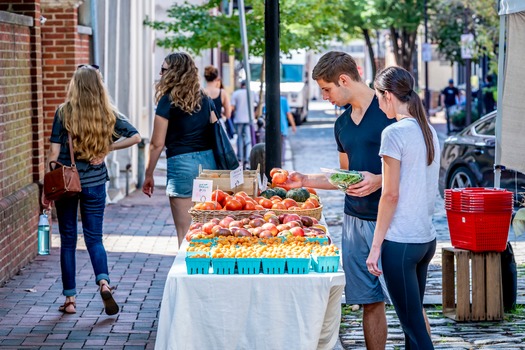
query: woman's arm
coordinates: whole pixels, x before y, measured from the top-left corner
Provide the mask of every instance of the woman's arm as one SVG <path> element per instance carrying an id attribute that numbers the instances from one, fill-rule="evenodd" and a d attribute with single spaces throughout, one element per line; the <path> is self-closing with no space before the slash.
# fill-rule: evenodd
<path id="1" fill-rule="evenodd" d="M 383 156 L 383 185 L 382 194 L 379 202 L 378 215 L 371 250 L 366 263 L 371 274 L 378 276 L 383 272 L 378 268 L 378 262 L 381 251 L 381 247 L 397 207 L 399 196 L 400 168 L 400 161 L 396 159 L 387 156 Z"/>
<path id="2" fill-rule="evenodd" d="M 141 141 L 141 137 L 138 133 L 131 136 L 132 137 L 125 138 L 116 142 L 110 145 L 110 151 L 114 151 L 122 149 L 127 148 L 134 145 L 139 143 Z"/>
<path id="3" fill-rule="evenodd" d="M 232 109 L 230 103 L 230 99 L 227 92 L 223 89 L 221 89 L 221 96 L 222 102 L 221 100 L 224 110 L 223 114 L 226 118 L 230 118 L 231 117 Z"/>
<path id="4" fill-rule="evenodd" d="M 149 159 L 145 174 L 145 178 L 143 186 L 143 193 L 151 197 L 153 193 L 154 183 L 153 177 L 153 173 L 161 153 L 165 145 L 165 142 L 168 125 L 168 119 L 156 115 L 154 121 L 153 131 L 149 148 Z"/>

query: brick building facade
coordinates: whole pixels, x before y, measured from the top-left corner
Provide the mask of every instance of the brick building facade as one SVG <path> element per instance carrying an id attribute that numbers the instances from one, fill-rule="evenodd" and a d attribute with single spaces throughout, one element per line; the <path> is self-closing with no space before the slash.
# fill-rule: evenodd
<path id="1" fill-rule="evenodd" d="M 43 179 L 45 157 L 55 109 L 65 98 L 67 85 L 77 64 L 89 61 L 90 47 L 90 35 L 78 34 L 77 17 L 78 1 L 29 1 L 19 0 L 0 3 L 0 208 L 0 282 L 4 281 L 17 272 L 37 255 L 37 229 L 40 207 L 41 184 Z M 47 19 L 43 25 L 43 16 Z"/>

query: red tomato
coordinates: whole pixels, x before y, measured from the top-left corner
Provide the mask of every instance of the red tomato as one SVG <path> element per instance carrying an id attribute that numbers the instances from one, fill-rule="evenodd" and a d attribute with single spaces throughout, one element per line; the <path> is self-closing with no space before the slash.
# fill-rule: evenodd
<path id="1" fill-rule="evenodd" d="M 242 206 L 241 202 L 236 199 L 231 199 L 226 203 L 225 208 L 226 210 L 230 210 L 234 211 L 238 210 L 242 210 L 243 206 Z"/>
<path id="2" fill-rule="evenodd" d="M 279 168 L 273 168 L 270 172 L 269 174 L 271 178 L 272 177 L 273 179 L 273 177 L 276 172 L 279 172 L 283 169 Z"/>
<path id="3" fill-rule="evenodd" d="M 234 194 L 234 199 L 235 199 L 240 202 L 242 207 L 244 207 L 246 203 L 246 201 L 244 197 L 240 195 L 236 194 L 235 196 Z"/>
<path id="4" fill-rule="evenodd" d="M 273 205 L 272 201 L 268 199 L 264 198 L 262 198 L 259 202 L 259 204 L 265 208 L 270 209 Z"/>
<path id="5" fill-rule="evenodd" d="M 286 210 L 287 208 L 284 203 L 279 202 L 278 203 L 274 203 L 271 208 L 271 209 L 275 209 Z"/>
<path id="6" fill-rule="evenodd" d="M 252 201 L 246 201 L 246 203 L 244 207 L 244 210 L 256 210 L 256 204 Z"/>
<path id="7" fill-rule="evenodd" d="M 217 189 L 212 192 L 212 197 L 210 198 L 214 201 L 218 201 L 216 202 L 222 203 L 224 199 L 225 199 L 227 194 L 223 191 L 219 189 Z"/>
<path id="8" fill-rule="evenodd" d="M 282 172 L 276 172 L 272 178 L 272 183 L 275 184 L 282 184 L 286 182 L 287 178 L 287 174 L 286 174 Z"/>

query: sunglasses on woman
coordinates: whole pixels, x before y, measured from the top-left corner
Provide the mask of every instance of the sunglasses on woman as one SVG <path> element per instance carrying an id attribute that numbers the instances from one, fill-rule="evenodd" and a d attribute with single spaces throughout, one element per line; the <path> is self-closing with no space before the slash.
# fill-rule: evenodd
<path id="1" fill-rule="evenodd" d="M 99 66 L 94 64 L 80 64 L 82 65 L 78 65 L 77 68 L 78 69 L 85 67 L 90 67 L 94 69 L 99 70 Z"/>

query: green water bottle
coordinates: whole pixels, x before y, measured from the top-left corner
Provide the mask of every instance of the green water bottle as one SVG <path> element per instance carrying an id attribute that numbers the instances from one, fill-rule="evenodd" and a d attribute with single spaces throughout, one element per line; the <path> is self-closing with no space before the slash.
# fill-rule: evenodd
<path id="1" fill-rule="evenodd" d="M 50 245 L 50 227 L 47 212 L 45 209 L 39 217 L 38 232 L 38 255 L 49 255 Z"/>

